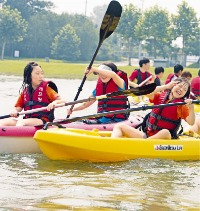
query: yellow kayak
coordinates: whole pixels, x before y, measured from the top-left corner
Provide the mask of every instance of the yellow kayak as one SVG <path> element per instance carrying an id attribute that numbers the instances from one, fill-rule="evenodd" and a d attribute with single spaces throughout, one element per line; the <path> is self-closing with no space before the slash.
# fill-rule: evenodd
<path id="1" fill-rule="evenodd" d="M 128 99 L 131 105 L 149 104 L 149 105 L 152 103 L 149 102 L 149 98 L 147 98 L 147 97 L 143 95 L 144 96 L 129 96 Z"/>
<path id="2" fill-rule="evenodd" d="M 194 111 L 196 112 L 200 112 L 200 104 L 194 104 Z"/>
<path id="3" fill-rule="evenodd" d="M 184 160 L 200 160 L 200 139 L 194 137 L 184 136 L 177 140 L 163 140 L 159 139 L 151 140 L 144 139 L 126 138 L 110 138 L 111 132 L 109 131 L 101 131 L 95 130 L 91 131 L 79 129 L 67 129 L 55 128 L 53 129 L 43 130 L 39 130 L 35 133 L 34 138 L 38 143 L 40 148 L 45 155 L 50 159 L 55 160 L 81 160 L 93 162 L 114 162 L 125 161 L 140 158 L 152 158 L 167 159 L 179 161 Z"/>

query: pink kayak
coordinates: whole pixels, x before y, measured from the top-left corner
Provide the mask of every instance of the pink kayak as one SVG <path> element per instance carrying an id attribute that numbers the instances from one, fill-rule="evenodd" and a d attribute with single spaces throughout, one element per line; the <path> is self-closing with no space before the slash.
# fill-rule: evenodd
<path id="1" fill-rule="evenodd" d="M 41 153 L 40 149 L 37 143 L 33 138 L 34 135 L 37 130 L 42 129 L 42 127 L 24 126 L 26 127 L 14 126 L 2 126 L 4 127 L 0 127 L 0 154 L 5 153 Z M 111 131 L 115 125 L 117 123 L 103 124 L 88 124 L 80 122 L 75 122 L 71 123 L 65 124 L 62 126 L 69 128 L 75 128 L 89 130 L 96 128 L 102 131 Z M 133 127 L 135 127 L 141 123 L 142 123 L 143 119 L 141 116 L 137 115 L 133 116 L 130 116 L 128 120 L 124 121 L 124 123 Z"/>

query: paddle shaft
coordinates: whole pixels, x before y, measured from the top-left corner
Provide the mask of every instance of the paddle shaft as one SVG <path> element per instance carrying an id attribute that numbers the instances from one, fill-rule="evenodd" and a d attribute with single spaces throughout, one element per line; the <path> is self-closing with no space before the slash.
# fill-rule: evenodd
<path id="1" fill-rule="evenodd" d="M 90 63 L 88 67 L 88 69 L 91 69 L 92 66 L 98 52 L 103 42 L 103 41 L 102 39 L 99 43 L 99 44 L 96 50 Z M 78 87 L 78 92 L 77 92 L 75 97 L 74 100 L 75 101 L 77 100 L 79 96 L 81 91 L 82 91 L 82 89 L 87 77 L 86 74 L 85 74 L 83 78 L 79 88 Z M 70 109 L 72 112 L 72 108 L 73 109 L 75 104 L 73 104 Z M 68 119 L 70 115 L 68 115 L 67 117 Z"/>
<path id="2" fill-rule="evenodd" d="M 109 93 L 107 94 L 94 97 L 90 97 L 86 99 L 79 100 L 71 102 L 62 103 L 55 105 L 55 108 L 57 108 L 65 106 L 74 105 L 80 103 L 92 101 L 98 100 L 106 98 L 109 98 L 122 95 L 124 96 L 128 96 L 134 94 L 138 95 L 138 94 L 142 93 L 143 94 L 147 94 L 152 92 L 155 88 L 156 87 L 155 84 L 151 84 L 141 87 L 133 88 L 121 91 L 113 92 L 114 93 Z M 40 107 L 42 108 L 38 108 L 30 110 L 19 112 L 17 113 L 18 117 L 19 115 L 23 115 L 27 114 L 36 113 L 42 111 L 47 110 L 47 107 Z M 5 116 L 0 116 L 0 119 L 8 118 L 12 116 L 10 115 L 3 115 Z"/>
<path id="3" fill-rule="evenodd" d="M 97 48 L 90 63 L 88 67 L 88 69 L 91 69 L 92 66 L 99 50 L 103 42 L 104 36 L 102 40 L 100 40 Z M 79 95 L 82 90 L 82 89 L 87 77 L 86 74 L 85 74 L 83 78 L 79 88 L 78 87 L 78 91 L 74 99 L 75 102 L 78 98 L 79 96 Z M 72 110 L 73 109 L 74 105 L 69 109 Z"/>
<path id="4" fill-rule="evenodd" d="M 92 66 L 99 50 L 104 40 L 111 35 L 117 26 L 119 19 L 115 19 L 115 15 L 118 17 L 116 18 L 120 18 L 121 16 L 122 9 L 120 4 L 116 1 L 111 1 L 103 18 L 100 30 L 100 36 L 99 43 L 91 61 L 88 67 L 88 69 L 91 69 Z M 79 87 L 75 97 L 74 100 L 75 101 L 77 100 L 79 96 L 87 77 L 86 78 L 86 74 L 85 74 L 82 80 L 80 87 Z M 110 28 L 114 22 L 114 20 L 117 21 L 117 24 L 115 21 L 115 25 L 113 25 L 112 30 L 110 33 L 108 33 Z M 74 107 L 74 104 L 73 104 L 70 109 L 72 111 Z M 71 117 L 69 116 L 71 115 L 67 115 L 67 118 Z M 107 20 L 107 18 L 110 14 L 110 16 Z M 105 25 L 105 29 L 104 27 Z"/>
<path id="5" fill-rule="evenodd" d="M 143 86 L 143 85 L 149 81 L 152 77 L 152 75 L 149 76 L 149 77 L 139 84 L 139 87 Z"/>
<path id="6" fill-rule="evenodd" d="M 161 104 L 157 105 L 145 105 L 133 108 L 120 110 L 108 112 L 100 113 L 94 115 L 90 115 L 79 117 L 75 117 L 70 119 L 66 119 L 58 122 L 56 123 L 68 123 L 77 121 L 85 119 L 96 118 L 108 115 L 115 114 L 128 113 L 126 112 L 141 111 L 141 110 L 144 111 L 150 109 L 166 107 L 175 106 L 183 105 L 187 103 L 183 102 L 178 102 L 176 103 Z M 193 100 L 192 103 L 196 104 L 200 103 L 200 100 Z"/>

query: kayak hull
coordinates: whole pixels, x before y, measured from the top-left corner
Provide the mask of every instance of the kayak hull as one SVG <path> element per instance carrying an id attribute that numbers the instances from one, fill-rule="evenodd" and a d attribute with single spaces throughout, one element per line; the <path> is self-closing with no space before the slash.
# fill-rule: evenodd
<path id="1" fill-rule="evenodd" d="M 41 151 L 38 145 L 34 140 L 33 137 L 36 131 L 42 128 L 43 127 L 33 127 L 29 126 L 25 127 L 15 126 L 2 126 L 4 127 L 0 127 L 0 154 L 7 153 L 17 154 L 26 153 L 41 153 Z"/>
<path id="2" fill-rule="evenodd" d="M 42 127 L 38 127 L 28 126 L 24 127 L 14 126 L 2 126 L 4 127 L 0 127 L 0 154 L 7 153 L 41 153 L 41 151 L 37 143 L 33 138 L 34 135 L 36 131 L 42 129 Z M 75 123 L 71 123 L 63 125 L 63 126 L 73 128 L 78 128 L 82 129 L 91 130 L 94 128 L 96 128 L 103 131 L 107 131 L 112 130 L 114 126 L 117 123 L 107 124 L 101 124 L 97 125 L 97 124 L 91 125 L 80 122 L 73 122 Z M 129 120 L 125 121 L 125 123 L 133 127 L 137 126 L 139 124 L 143 121 L 143 117 L 136 115 L 138 116 L 130 116 Z"/>
<path id="3" fill-rule="evenodd" d="M 194 104 L 194 110 L 196 113 L 200 112 L 200 104 Z"/>
<path id="4" fill-rule="evenodd" d="M 38 143 L 41 150 L 49 159 L 54 160 L 82 160 L 92 162 L 117 162 L 124 161 L 141 158 L 162 159 L 168 159 L 177 161 L 190 160 L 200 160 L 200 140 L 193 138 L 183 137 L 177 140 L 163 140 L 159 139 L 151 140 L 143 139 L 121 138 L 111 138 L 110 136 L 111 132 L 102 132 L 90 131 L 74 129 L 60 129 L 56 129 L 40 130 L 35 133 L 34 138 Z"/>

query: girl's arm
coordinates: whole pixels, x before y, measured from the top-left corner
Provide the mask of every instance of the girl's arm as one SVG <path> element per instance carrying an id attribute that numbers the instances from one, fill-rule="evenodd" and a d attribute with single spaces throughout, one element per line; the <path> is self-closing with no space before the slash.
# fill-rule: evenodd
<path id="1" fill-rule="evenodd" d="M 154 98 L 155 93 L 165 91 L 163 90 L 171 89 L 178 83 L 180 82 L 177 81 L 173 81 L 167 84 L 168 85 L 157 86 L 155 90 L 151 93 L 147 95 L 146 95 L 149 99 L 153 100 Z"/>
<path id="2" fill-rule="evenodd" d="M 74 107 L 72 111 L 76 111 L 83 110 L 87 108 L 93 104 L 96 100 L 91 100 L 93 101 L 88 101 L 81 104 L 82 105 L 76 105 L 78 106 Z M 90 96 L 93 97 L 95 96 Z"/>
<path id="3" fill-rule="evenodd" d="M 190 125 L 193 125 L 195 122 L 195 118 L 194 105 L 190 103 L 192 103 L 192 99 L 186 99 L 185 102 L 186 102 L 188 107 L 189 107 L 189 116 L 185 118 L 186 122 Z"/>
<path id="4" fill-rule="evenodd" d="M 74 107 L 72 111 L 69 109 L 67 109 L 67 114 L 70 115 L 73 113 L 71 112 L 83 110 L 87 108 L 93 104 L 96 100 L 90 100 L 92 101 L 85 102 L 80 105 L 78 105 L 75 107 Z M 90 97 L 94 97 L 92 94 Z"/>
<path id="5" fill-rule="evenodd" d="M 138 84 L 133 82 L 129 80 L 128 81 L 128 85 L 134 88 L 136 88 L 140 86 Z"/>
<path id="6" fill-rule="evenodd" d="M 107 77 L 112 78 L 116 85 L 122 89 L 124 89 L 125 86 L 124 85 L 125 81 L 124 83 L 124 80 L 113 71 L 101 69 L 95 68 L 97 67 L 92 67 L 90 70 L 86 69 L 85 72 L 85 74 L 89 75 L 90 74 L 94 72 L 103 76 Z"/>
<path id="7" fill-rule="evenodd" d="M 10 114 L 10 116 L 15 117 L 19 116 L 17 114 L 17 113 L 22 111 L 24 106 L 23 101 L 23 99 L 22 94 L 20 94 L 14 107 Z"/>
<path id="8" fill-rule="evenodd" d="M 24 109 L 20 107 L 13 107 L 15 108 L 11 111 L 10 116 L 14 117 L 18 117 L 17 113 L 22 111 Z"/>

